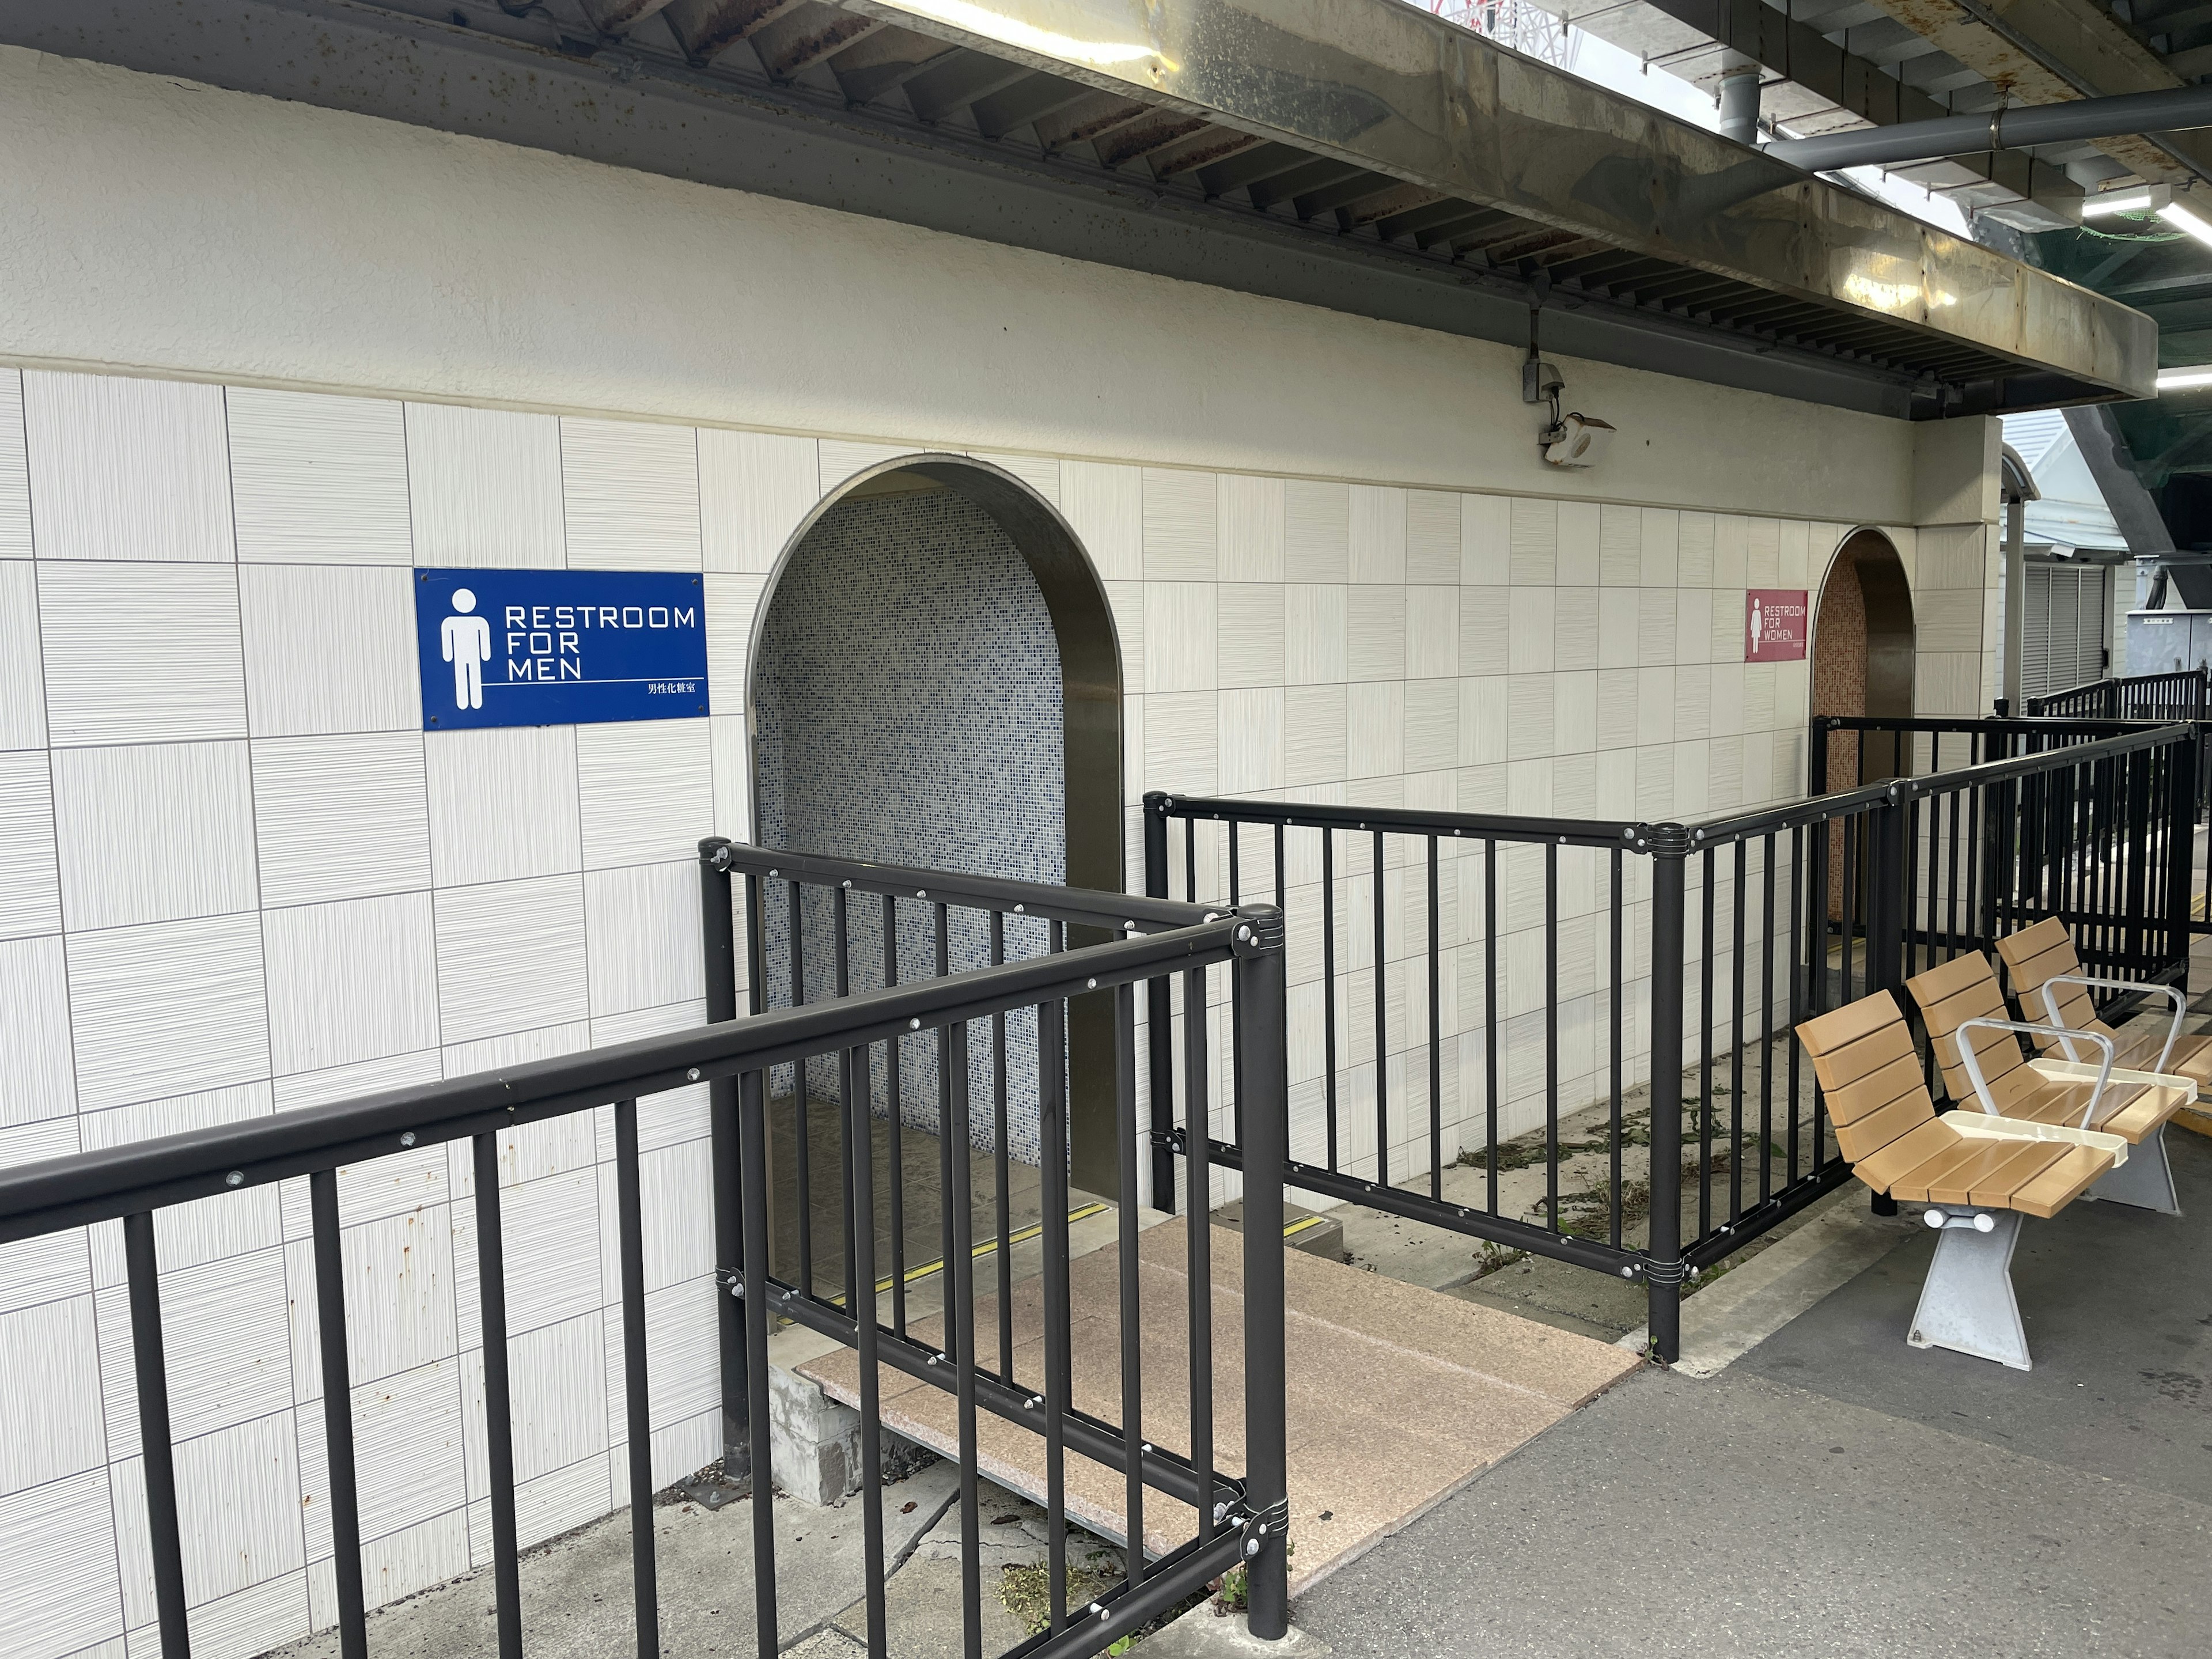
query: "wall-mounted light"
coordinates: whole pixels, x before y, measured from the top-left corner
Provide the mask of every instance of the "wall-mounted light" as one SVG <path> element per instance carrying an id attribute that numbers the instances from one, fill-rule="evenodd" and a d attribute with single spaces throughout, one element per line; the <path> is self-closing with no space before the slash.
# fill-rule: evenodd
<path id="1" fill-rule="evenodd" d="M 2212 246 L 2212 215 L 2185 198 L 2177 199 L 2171 185 L 2157 184 L 2085 197 L 2081 210 L 2085 220 L 2123 215 L 2148 213 L 2209 246 Z"/>
<path id="2" fill-rule="evenodd" d="M 2173 392 L 2212 387 L 2212 366 L 2196 366 L 2160 370 L 2156 376 L 2156 389 L 2160 392 Z"/>

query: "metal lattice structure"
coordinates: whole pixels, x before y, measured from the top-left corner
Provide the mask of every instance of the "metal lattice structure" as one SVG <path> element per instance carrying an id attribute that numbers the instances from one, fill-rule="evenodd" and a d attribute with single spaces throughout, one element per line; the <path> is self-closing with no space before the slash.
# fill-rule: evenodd
<path id="1" fill-rule="evenodd" d="M 1435 15 L 1522 54 L 1563 70 L 1572 70 L 1575 53 L 1575 34 L 1559 17 L 1521 0 L 1430 0 L 1429 9 Z"/>

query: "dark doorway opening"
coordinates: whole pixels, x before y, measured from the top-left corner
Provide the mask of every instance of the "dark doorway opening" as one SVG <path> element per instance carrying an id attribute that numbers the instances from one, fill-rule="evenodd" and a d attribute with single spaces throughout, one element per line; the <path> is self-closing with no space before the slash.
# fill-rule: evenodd
<path id="1" fill-rule="evenodd" d="M 748 708 L 753 748 L 755 839 L 799 852 L 1124 891 L 1120 654 L 1103 591 L 1078 541 L 1053 507 L 1012 474 L 967 458 L 926 453 L 863 471 L 817 506 L 780 559 L 754 626 Z M 1071 1178 L 1091 1192 L 1115 1190 L 1115 1085 L 1110 997 L 1099 994 L 1070 1006 Z M 901 902 L 888 965 L 881 901 L 870 901 L 848 918 L 847 987 L 855 992 L 936 972 L 939 951 L 933 905 Z M 1011 1147 L 1028 1163 L 1037 1158 L 1037 1060 L 1034 1018 L 1007 1017 L 1002 1054 L 987 1041 L 971 1045 L 971 1090 L 988 1101 L 1004 1063 Z M 880 1054 L 873 1101 L 880 1115 L 896 1100 L 902 1123 L 933 1133 L 940 1100 L 933 1044 L 902 1044 L 896 1080 Z M 828 915 L 800 915 L 806 1000 L 833 994 L 834 947 Z M 769 894 L 767 1006 L 789 1005 L 787 896 Z M 954 971 L 989 962 L 994 942 L 974 921 L 949 928 L 943 957 Z M 1003 950 L 1014 957 L 1048 948 L 1044 926 L 1010 917 Z M 977 1113 L 978 1139 L 990 1133 L 991 1113 Z"/>

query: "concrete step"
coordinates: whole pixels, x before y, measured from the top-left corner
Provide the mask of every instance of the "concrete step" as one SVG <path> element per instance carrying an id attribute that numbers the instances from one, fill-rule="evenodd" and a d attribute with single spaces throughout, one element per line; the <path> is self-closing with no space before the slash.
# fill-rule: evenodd
<path id="1" fill-rule="evenodd" d="M 1617 1347 L 1291 1249 L 1285 1257 L 1293 1589 L 1302 1589 L 1396 1530 L 1638 1366 L 1638 1358 Z M 1143 1434 L 1156 1444 L 1187 1454 L 1190 1442 L 1185 1222 L 1163 1220 L 1139 1235 Z M 1118 1243 L 1106 1243 L 1071 1264 L 1075 1406 L 1111 1422 L 1121 1419 Z M 1214 1425 L 1218 1467 L 1233 1474 L 1243 1471 L 1242 1240 L 1219 1226 L 1212 1231 Z M 957 1455 L 953 1396 L 934 1386 L 884 1370 L 878 1381 L 886 1428 L 950 1457 Z M 979 1466 L 989 1479 L 1035 1499 L 1045 1491 L 1042 1435 L 987 1414 L 980 1426 Z M 1066 1460 L 1069 1514 L 1082 1525 L 1111 1540 L 1128 1535 L 1121 1476 L 1073 1455 Z M 1043 1328 L 1041 1285 L 1033 1279 L 1014 1287 L 1018 1381 L 1041 1387 Z M 799 1364 L 799 1373 L 848 1407 L 858 1401 L 857 1357 L 842 1347 Z M 1189 1508 L 1148 1493 L 1144 1528 L 1147 1550 L 1160 1553 L 1193 1534 L 1195 1517 Z M 996 1297 L 985 1293 L 975 1304 L 979 1328 L 996 1328 Z M 941 1319 L 915 1321 L 917 1340 L 943 1344 Z"/>

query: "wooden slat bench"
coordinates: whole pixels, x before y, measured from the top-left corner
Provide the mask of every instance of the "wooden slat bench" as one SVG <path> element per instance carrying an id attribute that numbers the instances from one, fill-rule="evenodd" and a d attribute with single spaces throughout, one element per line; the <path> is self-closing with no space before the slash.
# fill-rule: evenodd
<path id="1" fill-rule="evenodd" d="M 2118 1135 L 1971 1111 L 1936 1116 L 1909 1030 L 1892 994 L 1885 990 L 1797 1025 L 1796 1035 L 1813 1063 L 1840 1149 L 1862 1182 L 1897 1200 L 1928 1204 L 1927 1219 L 1942 1233 L 1906 1340 L 1914 1347 L 1940 1346 L 2028 1370 L 2029 1356 L 2008 1268 L 2023 1218 L 2050 1218 L 2127 1158 L 2128 1144 Z"/>
<path id="2" fill-rule="evenodd" d="M 2180 1027 L 2186 1011 L 2186 997 L 2175 987 L 2124 981 L 2085 972 L 2068 929 L 2054 916 L 1999 939 L 1996 946 L 2025 1018 L 2114 1037 L 2116 1067 L 2188 1077 L 2203 1089 L 2212 1086 L 2212 1036 L 2181 1032 Z M 2166 1001 L 2171 1017 L 2160 1020 L 2146 1012 L 2115 1028 L 2100 1019 L 2089 991 L 2099 987 L 2137 989 Z M 2212 1115 L 2193 1109 L 2182 1111 L 2175 1121 L 2199 1133 L 2212 1135 Z M 2049 1054 L 2064 1052 L 2056 1039 L 2039 1040 L 2038 1047 Z"/>
<path id="3" fill-rule="evenodd" d="M 1986 957 L 1970 951 L 1905 981 L 1927 1024 L 1948 1097 L 1957 1105 L 2023 1121 L 2075 1125 L 2119 1135 L 2137 1151 L 2124 1165 L 2112 1171 L 2088 1196 L 2175 1215 L 2179 1212 L 2162 1136 L 2166 1122 L 2197 1099 L 2197 1085 L 2185 1077 L 2116 1069 L 2100 1091 L 2096 1081 L 2106 1042 L 2118 1043 L 2109 1031 L 2081 1032 L 2075 1059 L 2028 1059 L 2022 1050 L 1997 980 Z M 1978 1091 L 1962 1052 L 1960 1029 L 1976 1021 L 1964 1038 L 1981 1076 Z M 2040 1046 L 2059 1044 L 2046 1028 L 2028 1032 Z"/>

